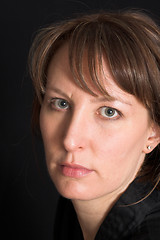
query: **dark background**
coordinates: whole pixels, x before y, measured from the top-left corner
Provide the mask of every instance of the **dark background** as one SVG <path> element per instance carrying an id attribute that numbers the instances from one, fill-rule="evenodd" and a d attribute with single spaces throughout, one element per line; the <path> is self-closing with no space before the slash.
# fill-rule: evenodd
<path id="1" fill-rule="evenodd" d="M 99 9 L 108 10 L 128 8 L 141 8 L 150 12 L 157 20 L 160 15 L 160 4 L 159 0 L 145 1 L 139 0 L 135 1 L 131 0 L 88 0 L 84 1 L 64 0 L 30 0 L 26 1 L 20 0 L 2 0 L 0 4 L 0 86 L 1 109 L 0 114 L 1 125 L 0 135 L 2 152 L 0 162 L 0 218 L 2 222 L 0 226 L 0 233 L 6 234 L 0 239 L 7 239 L 48 240 L 52 240 L 53 225 L 58 194 L 50 180 L 46 169 L 42 143 L 41 140 L 32 137 L 30 123 L 33 93 L 32 84 L 27 71 L 27 57 L 34 33 L 39 28 L 49 23 L 73 16 L 78 13 L 84 13 L 96 11 Z"/>

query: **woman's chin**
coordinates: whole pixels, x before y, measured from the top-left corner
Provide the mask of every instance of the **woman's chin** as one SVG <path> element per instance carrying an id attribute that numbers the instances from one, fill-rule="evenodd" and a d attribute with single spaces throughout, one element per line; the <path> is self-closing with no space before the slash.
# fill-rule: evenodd
<path id="1" fill-rule="evenodd" d="M 56 184 L 55 182 L 55 186 L 57 190 L 60 194 L 61 195 L 66 198 L 68 199 L 81 200 L 89 200 L 90 198 L 89 188 L 88 191 L 86 187 L 87 186 L 84 186 L 78 183 L 73 183 L 75 182 L 70 183 L 66 182 L 68 183 L 59 184 L 61 183 Z"/>

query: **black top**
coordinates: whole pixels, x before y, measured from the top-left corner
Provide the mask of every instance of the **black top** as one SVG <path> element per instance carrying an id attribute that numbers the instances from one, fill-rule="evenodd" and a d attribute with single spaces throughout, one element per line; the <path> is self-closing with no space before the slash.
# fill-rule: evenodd
<path id="1" fill-rule="evenodd" d="M 95 238 L 95 240 L 135 240 L 160 240 L 160 191 L 154 190 L 147 198 L 140 202 L 126 207 L 126 205 L 134 203 L 141 199 L 145 196 L 151 191 L 152 187 L 148 184 L 145 185 L 136 181 L 134 181 L 120 198 L 111 210 L 103 222 L 99 229 Z M 83 237 L 81 229 L 77 219 L 76 213 L 70 200 L 60 197 L 57 212 L 54 231 L 54 240 L 83 240 Z"/>

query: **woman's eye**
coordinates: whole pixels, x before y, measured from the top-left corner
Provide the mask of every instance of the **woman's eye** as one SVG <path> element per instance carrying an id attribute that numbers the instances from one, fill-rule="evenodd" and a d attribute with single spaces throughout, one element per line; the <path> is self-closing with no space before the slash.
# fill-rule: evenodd
<path id="1" fill-rule="evenodd" d="M 108 107 L 101 107 L 99 110 L 99 112 L 103 117 L 113 119 L 117 119 L 120 115 L 116 109 Z"/>
<path id="2" fill-rule="evenodd" d="M 51 101 L 51 106 L 56 109 L 59 110 L 65 110 L 69 108 L 69 104 L 68 101 L 67 101 L 64 99 L 56 98 L 55 98 L 51 99 L 50 103 Z"/>

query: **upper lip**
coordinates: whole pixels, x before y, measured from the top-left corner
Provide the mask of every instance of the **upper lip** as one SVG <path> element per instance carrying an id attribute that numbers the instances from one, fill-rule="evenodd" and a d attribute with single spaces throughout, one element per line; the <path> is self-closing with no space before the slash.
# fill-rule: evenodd
<path id="1" fill-rule="evenodd" d="M 62 163 L 61 166 L 64 166 L 69 167 L 75 169 L 83 169 L 92 170 L 88 168 L 78 164 L 72 163 Z"/>

